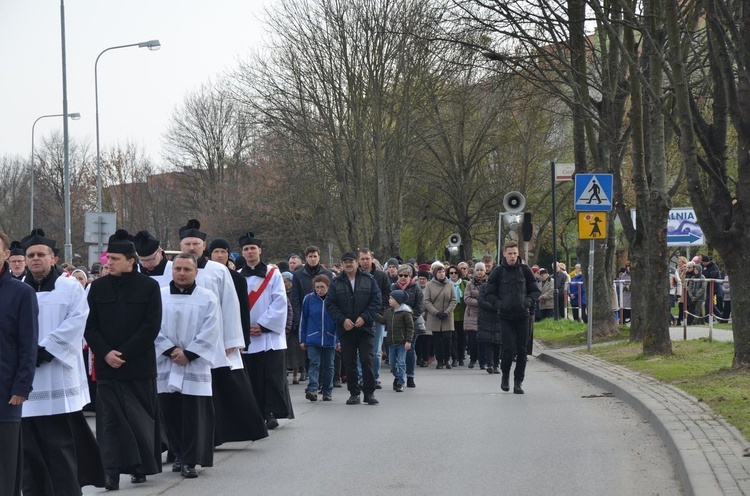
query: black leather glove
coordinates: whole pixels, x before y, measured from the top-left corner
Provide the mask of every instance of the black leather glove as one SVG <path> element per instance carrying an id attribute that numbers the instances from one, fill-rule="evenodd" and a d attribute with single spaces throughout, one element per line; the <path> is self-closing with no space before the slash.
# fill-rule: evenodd
<path id="1" fill-rule="evenodd" d="M 447 317 L 448 316 L 446 312 L 440 312 L 436 314 L 436 317 L 441 320 L 445 320 Z"/>
<path id="2" fill-rule="evenodd" d="M 55 357 L 47 351 L 45 347 L 38 347 L 37 358 L 36 363 L 36 367 L 40 367 L 43 363 L 47 362 L 51 362 Z"/>

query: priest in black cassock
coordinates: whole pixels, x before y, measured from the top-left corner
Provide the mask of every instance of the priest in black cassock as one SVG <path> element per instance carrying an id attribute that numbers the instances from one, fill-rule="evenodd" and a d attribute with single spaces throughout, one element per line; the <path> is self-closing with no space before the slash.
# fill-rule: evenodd
<path id="1" fill-rule="evenodd" d="M 22 425 L 24 453 L 24 472 L 23 493 L 29 495 L 79 495 L 82 487 L 88 485 L 104 487 L 104 472 L 97 443 L 81 410 L 90 400 L 81 344 L 89 310 L 84 291 L 75 278 L 61 276 L 53 269 L 55 241 L 46 237 L 42 229 L 36 229 L 21 242 L 29 262 L 29 273 L 24 282 L 36 292 L 39 308 L 39 328 L 36 367 L 32 392 L 24 405 Z"/>
<path id="2" fill-rule="evenodd" d="M 8 258 L 8 262 L 11 274 L 14 279 L 21 280 L 25 277 L 28 272 L 26 264 L 25 250 L 22 247 L 20 241 L 12 241 L 10 248 L 10 257 Z"/>
<path id="3" fill-rule="evenodd" d="M 176 256 L 172 264 L 173 280 L 161 290 L 163 310 L 161 329 L 155 343 L 157 362 L 157 388 L 170 450 L 177 456 L 171 471 L 180 473 L 185 478 L 199 477 L 195 466 L 209 467 L 213 465 L 214 431 L 215 418 L 212 397 L 212 366 L 225 352 L 221 345 L 220 322 L 220 309 L 216 297 L 207 289 L 197 286 L 195 282 L 198 273 L 197 260 L 193 255 L 182 253 Z"/>
<path id="4" fill-rule="evenodd" d="M 240 350 L 246 347 L 246 335 L 243 335 L 243 326 L 237 294 L 230 271 L 224 263 L 218 263 L 204 258 L 206 233 L 200 230 L 200 221 L 192 219 L 179 230 L 181 251 L 198 257 L 198 273 L 196 284 L 211 291 L 217 298 L 221 311 L 221 321 L 222 347 L 226 354 L 214 364 L 212 390 L 216 421 L 215 437 L 214 442 L 216 446 L 229 442 L 257 440 L 267 437 L 268 433 L 251 382 L 244 370 L 243 361 L 240 355 Z"/>
<path id="5" fill-rule="evenodd" d="M 160 245 L 160 241 L 153 236 L 148 230 L 142 230 L 132 237 L 138 256 L 138 264 L 137 268 L 139 272 L 156 280 L 161 287 L 167 286 L 172 279 L 171 261 L 167 259 Z"/>
<path id="6" fill-rule="evenodd" d="M 286 379 L 286 367 L 285 352 L 286 348 L 287 296 L 282 277 L 276 265 L 268 265 L 261 260 L 262 248 L 262 241 L 249 231 L 239 241 L 246 264 L 241 270 L 241 274 L 247 279 L 248 299 L 250 310 L 250 343 L 242 356 L 260 406 L 266 419 L 266 427 L 271 430 L 278 426 L 278 418 L 294 418 L 292 404 Z"/>
<path id="7" fill-rule="evenodd" d="M 119 489 L 119 474 L 131 474 L 131 483 L 144 483 L 147 475 L 161 473 L 161 439 L 158 402 L 156 388 L 156 362 L 154 342 L 161 326 L 162 309 L 159 285 L 156 281 L 135 271 L 136 250 L 126 231 L 118 230 L 109 240 L 107 251 L 107 264 L 110 274 L 93 282 L 88 297 L 90 312 L 86 323 L 85 337 L 95 356 L 94 362 L 97 379 L 96 431 L 105 471 L 105 487 L 110 490 Z"/>

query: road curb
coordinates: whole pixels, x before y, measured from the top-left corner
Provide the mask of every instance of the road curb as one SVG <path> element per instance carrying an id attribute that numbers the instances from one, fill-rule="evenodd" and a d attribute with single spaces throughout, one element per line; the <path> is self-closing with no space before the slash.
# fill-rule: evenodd
<path id="1" fill-rule="evenodd" d="M 742 460 L 742 436 L 709 408 L 681 390 L 644 375 L 594 357 L 565 351 L 544 350 L 536 357 L 540 360 L 570 372 L 597 386 L 610 391 L 647 419 L 664 443 L 676 466 L 677 472 L 687 495 L 694 496 L 725 494 L 750 495 L 750 463 Z"/>

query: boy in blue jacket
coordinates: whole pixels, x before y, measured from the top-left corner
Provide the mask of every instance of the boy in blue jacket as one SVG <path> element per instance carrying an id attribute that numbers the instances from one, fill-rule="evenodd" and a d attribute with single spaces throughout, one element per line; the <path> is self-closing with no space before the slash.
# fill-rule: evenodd
<path id="1" fill-rule="evenodd" d="M 336 330 L 336 322 L 329 316 L 324 303 L 331 280 L 325 275 L 314 276 L 313 282 L 314 292 L 305 296 L 300 314 L 299 340 L 301 349 L 306 350 L 309 361 L 308 374 L 308 383 L 305 396 L 309 401 L 317 401 L 318 385 L 320 379 L 323 401 L 332 401 L 332 397 L 335 350 L 340 347 Z"/>

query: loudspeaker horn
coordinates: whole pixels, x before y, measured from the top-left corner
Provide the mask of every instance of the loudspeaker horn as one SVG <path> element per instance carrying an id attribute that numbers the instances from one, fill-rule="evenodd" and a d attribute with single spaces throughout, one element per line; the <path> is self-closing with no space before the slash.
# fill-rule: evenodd
<path id="1" fill-rule="evenodd" d="M 455 233 L 449 236 L 449 240 L 448 242 L 449 246 L 456 246 L 454 247 L 460 246 L 461 242 L 461 238 L 459 234 Z"/>
<path id="2" fill-rule="evenodd" d="M 506 194 L 503 199 L 503 205 L 507 213 L 513 213 L 513 214 L 522 212 L 525 206 L 525 199 L 524 195 L 519 192 L 515 191 L 511 191 Z"/>

